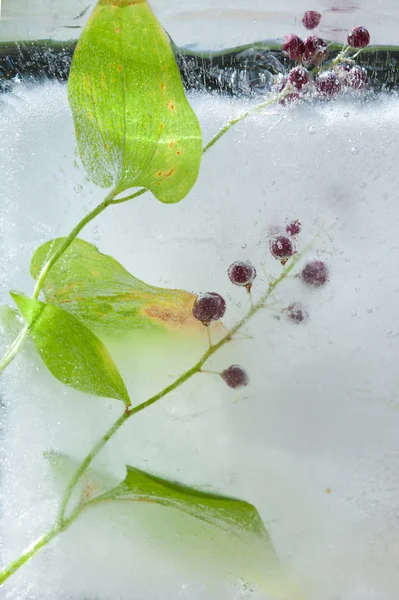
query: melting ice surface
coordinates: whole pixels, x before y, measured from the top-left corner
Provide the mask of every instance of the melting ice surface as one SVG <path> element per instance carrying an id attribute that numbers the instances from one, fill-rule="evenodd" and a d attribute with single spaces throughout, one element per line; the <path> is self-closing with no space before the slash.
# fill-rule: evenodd
<path id="1" fill-rule="evenodd" d="M 238 341 L 217 355 L 210 366 L 217 370 L 236 362 L 246 366 L 252 384 L 237 396 L 216 377 L 199 375 L 158 404 L 130 421 L 101 454 L 96 464 L 122 480 L 126 463 L 189 484 L 243 498 L 257 505 L 288 576 L 308 600 L 397 600 L 399 588 L 397 561 L 399 550 L 399 370 L 399 275 L 398 129 L 399 104 L 396 98 L 380 98 L 378 102 L 364 104 L 353 99 L 289 109 L 278 107 L 240 123 L 205 156 L 197 186 L 181 204 L 166 206 L 146 195 L 133 202 L 109 210 L 81 234 L 148 283 L 197 291 L 220 291 L 228 300 L 227 327 L 247 309 L 244 291 L 232 288 L 225 271 L 234 259 L 251 259 L 259 271 L 253 295 L 258 296 L 268 284 L 262 270 L 273 276 L 279 272 L 279 264 L 268 255 L 269 235 L 296 217 L 304 224 L 297 249 L 311 245 L 307 256 L 325 259 L 332 274 L 327 288 L 308 291 L 295 276 L 279 287 L 272 304 L 247 327 L 253 339 Z M 3 589 L 1 597 L 14 600 L 53 599 L 144 600 L 269 598 L 251 561 L 234 558 L 226 546 L 193 531 L 187 539 L 163 508 L 117 506 L 87 512 L 71 529 L 19 571 Z M 1 100 L 0 138 L 1 206 L 1 301 L 10 303 L 8 289 L 33 290 L 28 267 L 33 251 L 44 241 L 67 233 L 104 195 L 85 180 L 84 172 L 75 166 L 75 146 L 65 87 L 51 84 L 18 92 Z M 121 404 L 73 392 L 52 379 L 29 344 L 2 377 L 2 437 L 1 517 L 2 563 L 6 564 L 49 528 L 56 513 L 58 494 L 42 454 L 53 448 L 80 460 L 121 411 Z M 167 343 L 132 336 L 114 353 L 135 404 L 170 381 L 200 355 L 206 344 L 206 337 L 183 345 L 175 339 Z M 232 116 L 246 107 L 209 96 L 191 98 L 207 140 Z M 294 301 L 303 302 L 311 318 L 299 326 L 288 322 L 281 310 Z"/>

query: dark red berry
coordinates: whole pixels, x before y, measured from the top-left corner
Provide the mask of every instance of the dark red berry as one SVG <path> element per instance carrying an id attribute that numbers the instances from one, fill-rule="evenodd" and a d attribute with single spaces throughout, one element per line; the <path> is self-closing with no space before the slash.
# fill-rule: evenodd
<path id="1" fill-rule="evenodd" d="M 221 373 L 221 376 L 228 386 L 235 389 L 236 388 L 247 386 L 249 382 L 248 376 L 245 370 L 241 366 L 237 365 L 232 365 Z"/>
<path id="2" fill-rule="evenodd" d="M 364 48 L 369 44 L 370 40 L 370 35 L 367 29 L 363 27 L 356 27 L 350 31 L 347 38 L 347 41 L 350 46 L 354 48 Z"/>
<path id="3" fill-rule="evenodd" d="M 314 287 L 320 287 L 326 284 L 329 278 L 329 275 L 327 267 L 325 263 L 319 260 L 315 260 L 306 264 L 303 269 L 300 275 L 303 282 L 308 285 Z"/>
<path id="4" fill-rule="evenodd" d="M 250 289 L 256 276 L 256 271 L 254 267 L 251 262 L 247 261 L 236 261 L 229 266 L 228 272 L 228 276 L 230 280 L 234 285 L 247 287 L 247 289 Z"/>
<path id="5" fill-rule="evenodd" d="M 292 33 L 285 36 L 282 46 L 282 51 L 288 55 L 291 60 L 299 60 L 302 56 L 305 50 L 304 43 L 300 37 Z"/>
<path id="6" fill-rule="evenodd" d="M 367 86 L 368 82 L 368 77 L 366 69 L 358 65 L 354 65 L 350 70 L 346 72 L 344 80 L 345 84 L 350 87 L 357 90 L 363 89 Z"/>
<path id="7" fill-rule="evenodd" d="M 287 225 L 286 230 L 289 235 L 294 236 L 299 234 L 301 230 L 301 223 L 298 221 L 300 220 L 296 220 Z"/>
<path id="8" fill-rule="evenodd" d="M 280 99 L 279 103 L 283 105 L 290 104 L 298 100 L 299 100 L 300 97 L 298 93 L 294 92 L 292 93 L 287 94 L 282 98 Z"/>
<path id="9" fill-rule="evenodd" d="M 286 308 L 286 313 L 289 320 L 296 324 L 299 324 L 307 320 L 309 316 L 305 309 L 299 303 L 295 303 Z"/>
<path id="10" fill-rule="evenodd" d="M 341 83 L 339 78 L 337 74 L 333 71 L 322 71 L 318 76 L 316 80 L 316 87 L 318 91 L 322 96 L 327 97 L 332 97 L 336 95 L 341 89 Z"/>
<path id="11" fill-rule="evenodd" d="M 290 82 L 296 89 L 301 90 L 303 86 L 309 83 L 310 79 L 309 73 L 303 66 L 299 66 L 292 69 L 289 73 L 288 78 Z"/>
<path id="12" fill-rule="evenodd" d="M 305 28 L 309 30 L 315 29 L 319 24 L 321 19 L 321 15 L 319 12 L 315 11 L 306 11 L 303 17 L 302 22 Z"/>
<path id="13" fill-rule="evenodd" d="M 305 38 L 304 43 L 305 49 L 303 55 L 303 60 L 305 64 L 313 64 L 317 65 L 322 63 L 327 58 L 328 52 L 328 48 L 326 43 L 323 39 L 313 36 Z"/>
<path id="14" fill-rule="evenodd" d="M 218 320 L 224 316 L 226 308 L 226 303 L 222 296 L 216 293 L 209 292 L 202 295 L 197 298 L 194 304 L 193 311 L 193 316 L 207 326 L 212 321 Z"/>
<path id="15" fill-rule="evenodd" d="M 274 257 L 281 260 L 285 260 L 289 258 L 294 254 L 295 250 L 293 243 L 290 238 L 283 236 L 278 236 L 271 240 L 270 247 L 271 252 Z"/>

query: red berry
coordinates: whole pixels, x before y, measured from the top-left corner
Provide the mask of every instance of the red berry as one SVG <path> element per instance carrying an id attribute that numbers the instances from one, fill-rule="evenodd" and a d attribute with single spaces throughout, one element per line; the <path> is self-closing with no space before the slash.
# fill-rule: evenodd
<path id="1" fill-rule="evenodd" d="M 290 93 L 284 96 L 279 102 L 282 105 L 290 104 L 298 100 L 299 100 L 300 97 L 298 93 L 294 92 L 292 93 Z"/>
<path id="2" fill-rule="evenodd" d="M 298 221 L 300 220 L 296 220 L 287 225 L 286 230 L 286 231 L 289 235 L 294 236 L 299 234 L 301 230 L 301 223 Z"/>
<path id="3" fill-rule="evenodd" d="M 301 90 L 303 86 L 309 83 L 310 77 L 308 72 L 303 66 L 299 66 L 292 69 L 289 73 L 288 77 L 290 82 L 296 89 Z"/>
<path id="4" fill-rule="evenodd" d="M 316 87 L 318 91 L 322 96 L 327 97 L 332 97 L 338 93 L 341 89 L 341 83 L 336 73 L 332 71 L 325 71 L 320 73 L 316 80 Z"/>
<path id="5" fill-rule="evenodd" d="M 235 389 L 235 388 L 247 386 L 249 382 L 248 376 L 245 370 L 241 366 L 237 365 L 232 365 L 221 373 L 221 376 L 228 386 Z"/>
<path id="6" fill-rule="evenodd" d="M 302 22 L 306 29 L 311 30 L 315 28 L 319 25 L 321 19 L 321 15 L 319 12 L 315 11 L 306 11 L 303 17 Z"/>
<path id="7" fill-rule="evenodd" d="M 283 236 L 278 236 L 271 240 L 270 247 L 271 252 L 274 257 L 280 260 L 286 260 L 291 257 L 294 253 L 295 249 L 293 243 L 290 238 Z"/>
<path id="8" fill-rule="evenodd" d="M 326 59 L 328 54 L 328 50 L 326 42 L 322 39 L 314 36 L 310 36 L 305 39 L 304 42 L 305 49 L 303 55 L 304 62 L 307 64 L 320 64 Z"/>
<path id="9" fill-rule="evenodd" d="M 295 303 L 291 305 L 286 309 L 288 319 L 294 323 L 299 324 L 307 320 L 309 317 L 308 313 L 304 309 L 300 303 Z"/>
<path id="10" fill-rule="evenodd" d="M 370 40 L 370 35 L 367 29 L 363 27 L 356 27 L 350 31 L 347 38 L 347 41 L 350 46 L 354 48 L 364 48 L 369 44 Z"/>
<path id="11" fill-rule="evenodd" d="M 254 280 L 256 276 L 256 271 L 254 267 L 251 262 L 247 261 L 237 261 L 230 265 L 228 272 L 228 276 L 230 280 L 234 285 L 241 286 L 245 286 L 250 289 Z"/>
<path id="12" fill-rule="evenodd" d="M 209 292 L 198 297 L 195 302 L 193 308 L 193 316 L 198 320 L 202 322 L 205 326 L 209 325 L 211 321 L 218 320 L 223 317 L 226 309 L 226 303 L 222 296 L 216 293 Z"/>
<path id="13" fill-rule="evenodd" d="M 346 71 L 344 81 L 346 85 L 354 89 L 358 90 L 363 89 L 367 86 L 368 82 L 368 77 L 366 69 L 358 65 L 354 65 L 349 71 Z"/>
<path id="14" fill-rule="evenodd" d="M 315 260 L 306 264 L 303 269 L 300 275 L 303 282 L 308 285 L 312 287 L 320 287 L 326 284 L 329 278 L 329 275 L 327 267 L 324 262 L 319 260 Z"/>
<path id="15" fill-rule="evenodd" d="M 282 45 L 282 51 L 288 55 L 291 60 L 299 60 L 303 54 L 305 49 L 304 47 L 304 43 L 301 38 L 295 34 L 289 34 L 285 36 L 284 41 Z"/>

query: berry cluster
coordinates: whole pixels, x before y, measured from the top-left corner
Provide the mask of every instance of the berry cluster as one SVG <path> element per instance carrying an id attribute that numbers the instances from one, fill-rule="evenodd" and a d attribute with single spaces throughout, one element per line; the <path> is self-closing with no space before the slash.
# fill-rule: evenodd
<path id="1" fill-rule="evenodd" d="M 226 309 L 226 302 L 220 294 L 213 292 L 208 292 L 197 297 L 193 307 L 193 316 L 202 323 L 205 327 L 209 327 L 211 322 L 220 320 L 224 316 Z M 296 238 L 301 231 L 302 226 L 299 220 L 294 220 L 287 225 L 285 229 L 287 235 L 280 234 L 273 237 L 270 241 L 270 254 L 284 265 L 296 252 L 295 244 Z M 251 292 L 254 281 L 257 275 L 255 267 L 250 261 L 235 261 L 229 267 L 227 273 L 232 284 L 241 287 L 245 287 L 251 298 L 251 310 L 247 317 L 252 316 L 259 307 L 253 304 Z M 306 263 L 300 272 L 299 276 L 303 284 L 311 288 L 318 288 L 324 286 L 329 281 L 329 270 L 324 262 L 316 259 Z M 228 386 L 232 388 L 238 388 L 248 385 L 249 379 L 245 370 L 239 365 L 232 365 L 219 374 Z M 309 317 L 308 313 L 300 303 L 293 303 L 282 311 L 290 322 L 297 324 L 305 322 Z"/>
<path id="2" fill-rule="evenodd" d="M 351 49 L 359 51 L 367 46 L 370 41 L 370 34 L 364 27 L 358 26 L 349 32 L 347 38 L 347 44 L 342 51 L 334 60 L 327 62 L 328 56 L 328 47 L 326 41 L 315 35 L 308 36 L 303 40 L 297 35 L 292 33 L 285 36 L 282 46 L 283 52 L 292 60 L 298 63 L 288 74 L 276 81 L 275 89 L 279 93 L 283 93 L 279 103 L 286 104 L 305 97 L 317 97 L 323 99 L 333 98 L 340 92 L 346 90 L 361 90 L 366 88 L 368 83 L 367 71 L 355 63 L 354 56 L 348 56 Z M 303 15 L 302 23 L 306 29 L 312 30 L 319 26 L 321 19 L 321 14 L 315 11 L 308 11 Z"/>

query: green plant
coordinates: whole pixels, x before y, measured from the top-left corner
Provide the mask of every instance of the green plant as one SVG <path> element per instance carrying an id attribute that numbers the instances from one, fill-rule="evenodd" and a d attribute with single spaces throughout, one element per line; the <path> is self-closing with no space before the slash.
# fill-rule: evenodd
<path id="1" fill-rule="evenodd" d="M 200 126 L 187 100 L 168 38 L 144 0 L 99 0 L 77 46 L 71 70 L 68 91 L 80 157 L 90 179 L 99 186 L 110 189 L 104 200 L 79 223 L 67 237 L 49 241 L 38 249 L 32 258 L 31 273 L 36 283 L 31 298 L 15 291 L 11 294 L 25 323 L 0 363 L 0 373 L 8 366 L 30 336 L 49 371 L 62 383 L 89 394 L 120 400 L 124 405 L 120 416 L 78 466 L 74 464 L 69 482 L 62 496 L 57 517 L 51 529 L 0 573 L 0 585 L 42 548 L 64 531 L 86 510 L 103 502 L 124 500 L 153 502 L 175 508 L 212 525 L 260 539 L 267 549 L 271 561 L 276 560 L 270 538 L 255 508 L 244 501 L 204 492 L 145 473 L 131 466 L 126 466 L 126 478 L 121 482 L 102 482 L 92 490 L 82 490 L 78 502 L 74 502 L 74 494 L 82 484 L 82 476 L 91 477 L 90 464 L 111 438 L 130 418 L 159 401 L 195 375 L 200 374 L 211 357 L 232 340 L 263 307 L 276 288 L 292 271 L 300 259 L 290 238 L 280 236 L 271 242 L 272 254 L 283 263 L 281 273 L 254 302 L 252 292 L 255 270 L 243 279 L 230 271 L 233 283 L 246 287 L 250 302 L 247 313 L 215 343 L 211 337 L 210 321 L 220 318 L 224 313 L 206 309 L 207 318 L 203 318 L 193 310 L 200 299 L 182 290 L 166 290 L 147 285 L 129 273 L 114 259 L 78 237 L 85 226 L 110 206 L 129 201 L 149 191 L 160 201 L 170 203 L 182 200 L 195 184 L 203 155 L 240 120 L 293 93 L 289 86 L 263 103 L 232 120 L 203 148 Z M 133 405 L 123 380 L 110 354 L 98 336 L 141 327 L 162 328 L 165 317 L 181 322 L 196 318 L 208 328 L 209 347 L 191 368 L 177 377 L 172 383 L 139 405 Z M 240 366 L 233 365 L 220 374 L 231 388 L 247 384 L 248 378 Z M 68 457 L 51 454 L 47 458 L 55 466 L 69 461 Z M 127 190 L 140 186 L 139 190 L 129 194 Z M 281 239 L 286 250 L 281 251 Z"/>

